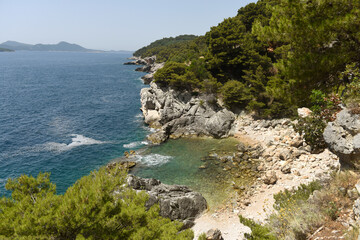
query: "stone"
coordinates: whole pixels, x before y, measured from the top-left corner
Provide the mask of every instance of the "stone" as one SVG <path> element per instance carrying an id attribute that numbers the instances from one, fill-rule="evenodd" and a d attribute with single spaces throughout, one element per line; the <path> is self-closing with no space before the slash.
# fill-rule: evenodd
<path id="1" fill-rule="evenodd" d="M 237 146 L 238 151 L 243 152 L 245 152 L 247 149 L 247 147 L 244 143 L 240 142 Z"/>
<path id="2" fill-rule="evenodd" d="M 359 194 L 360 194 L 360 180 L 356 183 L 355 187 Z"/>
<path id="3" fill-rule="evenodd" d="M 354 189 L 349 190 L 351 189 L 347 190 L 347 194 L 350 199 L 354 200 L 358 198 L 359 196 L 359 194 L 356 188 L 352 188 Z"/>
<path id="4" fill-rule="evenodd" d="M 305 118 L 311 115 L 312 111 L 308 108 L 304 107 L 302 108 L 298 108 L 297 111 L 298 112 L 298 116 L 302 118 Z"/>
<path id="5" fill-rule="evenodd" d="M 338 156 L 342 165 L 346 165 L 360 169 L 360 114 L 351 114 L 347 108 L 337 114 L 337 119 L 333 122 L 329 122 L 326 127 L 323 134 L 324 139 L 328 146 L 330 150 Z"/>
<path id="6" fill-rule="evenodd" d="M 199 215 L 205 210 L 207 209 L 207 203 L 204 197 L 200 193 L 194 192 L 186 186 L 178 185 L 167 185 L 162 183 L 158 180 L 154 179 L 148 179 L 137 177 L 132 175 L 128 175 L 127 182 L 128 186 L 136 190 L 145 190 L 149 196 L 149 200 L 147 202 L 145 206 L 148 208 L 155 204 L 159 204 L 160 208 L 160 216 L 169 218 L 172 220 L 176 220 L 183 221 L 187 227 L 191 227 L 194 223 L 194 219 Z"/>
<path id="7" fill-rule="evenodd" d="M 282 165 L 281 170 L 282 173 L 287 174 L 291 173 L 291 168 L 289 162 L 286 162 L 286 163 Z"/>
<path id="8" fill-rule="evenodd" d="M 161 130 L 159 131 L 158 131 L 149 135 L 148 137 L 147 135 L 147 139 L 154 144 L 159 144 L 166 141 L 168 137 L 166 133 L 164 132 L 166 131 Z"/>
<path id="9" fill-rule="evenodd" d="M 356 199 L 353 206 L 353 210 L 354 216 L 356 221 L 359 221 L 360 219 L 360 198 L 359 198 L 357 199 Z"/>
<path id="10" fill-rule="evenodd" d="M 263 179 L 263 182 L 268 185 L 272 185 L 276 184 L 276 183 L 278 179 L 278 178 L 275 172 L 273 171 L 270 171 L 266 172 L 266 173 Z"/>
<path id="11" fill-rule="evenodd" d="M 286 149 L 282 149 L 279 153 L 279 158 L 282 160 L 289 160 L 291 158 L 291 154 L 290 150 L 285 148 Z"/>
<path id="12" fill-rule="evenodd" d="M 191 93 L 184 91 L 181 92 L 167 87 L 163 87 L 154 82 L 150 82 L 150 88 L 143 88 L 140 93 L 141 97 L 141 110 L 144 116 L 146 123 L 153 127 L 159 128 L 165 133 L 166 137 L 162 138 L 166 140 L 170 135 L 173 138 L 178 138 L 184 136 L 211 136 L 217 138 L 227 137 L 232 129 L 235 116 L 232 112 L 223 108 L 216 103 L 210 103 L 205 100 L 211 98 L 211 95 L 192 96 Z"/>
<path id="13" fill-rule="evenodd" d="M 128 170 L 136 166 L 136 162 L 130 161 L 123 161 L 121 162 L 113 162 L 106 165 L 107 169 L 112 169 L 116 166 L 118 165 L 118 167 L 123 169 Z"/>
<path id="14" fill-rule="evenodd" d="M 223 238 L 220 230 L 218 229 L 210 229 L 206 234 L 206 240 L 223 240 Z"/>
<path id="15" fill-rule="evenodd" d="M 151 73 L 147 74 L 140 78 L 143 80 L 144 84 L 148 84 L 147 85 L 149 84 L 154 80 L 153 75 L 154 74 Z"/>

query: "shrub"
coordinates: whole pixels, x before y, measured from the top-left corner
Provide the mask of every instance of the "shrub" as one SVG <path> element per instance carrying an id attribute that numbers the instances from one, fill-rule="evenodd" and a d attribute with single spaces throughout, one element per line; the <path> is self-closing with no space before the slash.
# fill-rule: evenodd
<path id="1" fill-rule="evenodd" d="M 203 234 L 199 235 L 198 240 L 208 240 L 206 238 L 206 234 L 205 233 L 201 233 Z"/>
<path id="2" fill-rule="evenodd" d="M 318 190 L 322 188 L 319 182 L 317 181 L 313 181 L 307 185 L 303 184 L 300 185 L 297 190 L 293 191 L 285 190 L 286 191 L 281 191 L 277 194 L 274 195 L 275 202 L 274 205 L 274 209 L 279 210 L 288 206 L 289 202 L 298 201 L 303 201 L 307 200 L 312 193 L 316 190 Z"/>
<path id="3" fill-rule="evenodd" d="M 12 191 L 12 198 L 0 198 L 0 238 L 11 239 L 116 239 L 193 239 L 193 233 L 190 229 L 180 232 L 182 224 L 159 216 L 159 206 L 155 205 L 148 209 L 144 206 L 149 196 L 145 193 L 136 191 L 126 187 L 126 173 L 117 167 L 109 170 L 104 167 L 79 180 L 62 195 L 55 195 L 55 185 L 49 182 L 49 174 L 39 174 L 37 178 L 24 175 L 16 179 L 10 179 L 6 185 L 7 189 Z"/>
<path id="4" fill-rule="evenodd" d="M 225 105 L 229 108 L 230 108 L 236 105 L 244 107 L 251 99 L 251 97 L 245 85 L 241 82 L 235 80 L 231 80 L 231 81 L 226 82 L 221 91 Z"/>
<path id="5" fill-rule="evenodd" d="M 347 84 L 343 92 L 343 99 L 345 103 L 348 107 L 353 108 L 360 107 L 360 72 L 359 68 L 358 63 L 347 64 L 345 71 L 341 73 L 339 78 L 343 80 Z"/>
<path id="6" fill-rule="evenodd" d="M 311 146 L 313 151 L 317 152 L 322 150 L 327 146 L 323 138 L 323 133 L 327 122 L 336 120 L 336 114 L 341 110 L 340 103 L 340 99 L 338 95 L 334 94 L 327 96 L 320 90 L 312 90 L 312 95 L 311 93 L 310 98 L 312 105 L 311 109 L 313 112 L 309 117 L 303 118 L 299 118 L 297 123 L 294 127 L 295 131 L 303 135 L 306 142 L 308 144 Z"/>
<path id="7" fill-rule="evenodd" d="M 240 222 L 251 229 L 251 234 L 245 233 L 245 237 L 248 239 L 253 240 L 276 240 L 277 238 L 273 235 L 272 234 L 269 228 L 256 223 L 252 220 L 239 215 Z"/>
<path id="8" fill-rule="evenodd" d="M 303 137 L 306 143 L 311 146 L 313 152 L 317 152 L 323 150 L 326 146 L 325 139 L 324 141 L 323 134 L 324 130 L 326 126 L 326 123 L 320 118 L 313 117 L 309 116 L 311 117 L 302 118 L 298 119 L 298 123 L 293 126 L 295 131 L 303 135 Z"/>

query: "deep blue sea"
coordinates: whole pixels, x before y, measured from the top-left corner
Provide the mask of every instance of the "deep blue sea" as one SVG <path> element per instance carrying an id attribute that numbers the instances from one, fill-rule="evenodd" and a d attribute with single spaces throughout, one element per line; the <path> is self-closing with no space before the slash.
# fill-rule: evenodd
<path id="1" fill-rule="evenodd" d="M 141 146 L 148 132 L 142 121 L 140 106 L 140 89 L 144 86 L 140 78 L 143 74 L 133 70 L 137 67 L 122 65 L 130 55 L 114 53 L 36 52 L 19 51 L 8 53 L 0 53 L 0 196 L 4 194 L 8 195 L 4 188 L 7 178 L 28 174 L 35 176 L 40 172 L 51 172 L 51 180 L 57 184 L 57 193 L 62 193 L 80 177 L 122 155 L 128 148 Z"/>

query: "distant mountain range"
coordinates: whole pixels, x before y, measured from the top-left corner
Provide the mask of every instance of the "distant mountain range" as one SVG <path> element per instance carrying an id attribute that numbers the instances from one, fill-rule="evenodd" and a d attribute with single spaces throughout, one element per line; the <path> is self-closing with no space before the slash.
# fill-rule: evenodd
<path id="1" fill-rule="evenodd" d="M 99 50 L 87 49 L 79 45 L 75 44 L 71 44 L 67 42 L 63 41 L 62 41 L 57 44 L 36 44 L 34 45 L 22 43 L 14 41 L 7 41 L 1 44 L 0 43 L 0 48 L 12 50 L 16 51 L 20 50 L 33 51 L 61 51 L 82 52 L 104 52 L 106 51 Z M 117 52 L 132 53 L 129 51 L 115 51 Z"/>

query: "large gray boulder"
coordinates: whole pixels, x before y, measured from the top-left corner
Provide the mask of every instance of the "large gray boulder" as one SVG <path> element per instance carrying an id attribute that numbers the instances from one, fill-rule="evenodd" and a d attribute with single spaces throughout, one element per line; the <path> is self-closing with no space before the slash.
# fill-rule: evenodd
<path id="1" fill-rule="evenodd" d="M 184 136 L 211 136 L 217 138 L 225 137 L 228 136 L 236 116 L 232 112 L 221 107 L 217 104 L 214 96 L 208 95 L 193 96 L 188 92 L 180 92 L 173 89 L 160 87 L 154 82 L 150 82 L 150 88 L 145 88 L 141 90 L 141 107 L 146 123 L 155 128 L 161 129 L 160 131 L 165 132 L 168 137 L 177 138 Z"/>
<path id="2" fill-rule="evenodd" d="M 347 108 L 337 114 L 337 118 L 334 122 L 330 122 L 325 129 L 323 134 L 325 141 L 328 145 L 330 150 L 334 152 L 339 158 L 342 164 L 349 165 L 353 167 L 360 168 L 360 115 L 356 114 L 352 114 Z"/>
<path id="3" fill-rule="evenodd" d="M 146 204 L 146 207 L 150 207 L 155 204 L 159 204 L 160 208 L 160 215 L 164 217 L 170 218 L 172 220 L 178 220 L 184 222 L 185 226 L 183 227 L 188 228 L 194 225 L 194 221 L 197 216 L 207 209 L 207 203 L 204 197 L 200 193 L 194 192 L 186 186 L 178 185 L 167 185 L 162 183 L 158 180 L 154 179 L 148 179 L 137 177 L 132 175 L 128 175 L 127 183 L 130 187 L 136 190 L 145 190 L 149 195 L 149 199 Z"/>

